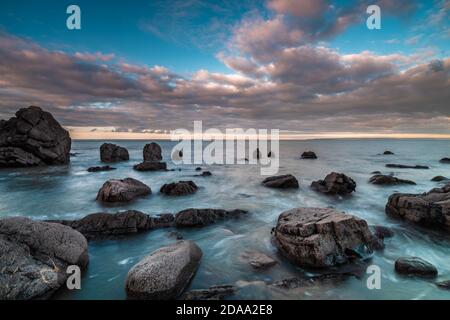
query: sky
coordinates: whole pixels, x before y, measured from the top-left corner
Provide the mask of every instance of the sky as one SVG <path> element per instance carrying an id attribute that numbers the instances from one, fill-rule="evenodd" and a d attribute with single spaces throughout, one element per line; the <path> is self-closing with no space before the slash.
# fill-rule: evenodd
<path id="1" fill-rule="evenodd" d="M 0 5 L 0 119 L 9 119 L 19 108 L 37 105 L 50 112 L 69 130 L 73 138 L 161 138 L 177 128 L 193 129 L 193 121 L 203 121 L 203 128 L 279 129 L 284 137 L 419 137 L 450 138 L 450 0 L 344 0 L 340 1 L 314 0 L 189 0 L 83 1 L 43 0 L 39 1 L 1 0 Z M 66 27 L 67 7 L 74 4 L 81 8 L 81 30 L 70 30 Z M 381 30 L 371 30 L 366 26 L 367 6 L 377 4 L 381 10 Z"/>

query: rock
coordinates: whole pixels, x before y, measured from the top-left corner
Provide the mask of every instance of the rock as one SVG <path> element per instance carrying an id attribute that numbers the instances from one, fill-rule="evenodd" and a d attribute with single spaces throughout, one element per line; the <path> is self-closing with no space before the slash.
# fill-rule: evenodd
<path id="1" fill-rule="evenodd" d="M 154 299 L 163 300 L 176 299 L 184 290 L 194 275 L 200 263 L 202 255 L 202 251 L 194 242 L 182 240 L 168 246 L 158 249 L 143 259 L 130 269 L 126 278 L 126 290 L 128 297 L 139 299 Z"/>
<path id="2" fill-rule="evenodd" d="M 292 188 L 299 188 L 299 184 L 298 181 L 293 175 L 287 174 L 288 175 L 275 176 L 269 177 L 264 180 L 263 180 L 262 184 L 266 187 L 273 188 L 285 189 Z"/>
<path id="3" fill-rule="evenodd" d="M 438 182 L 447 181 L 445 180 L 450 180 L 449 178 L 442 176 L 435 176 L 435 177 L 431 179 L 431 181 Z"/>
<path id="4" fill-rule="evenodd" d="M 401 274 L 422 277 L 437 277 L 438 273 L 437 269 L 430 263 L 420 258 L 416 257 L 402 257 L 397 259 L 395 263 L 395 271 Z"/>
<path id="5" fill-rule="evenodd" d="M 277 261 L 265 254 L 260 252 L 248 251 L 241 256 L 255 269 L 260 270 L 261 270 L 269 268 L 277 264 Z"/>
<path id="6" fill-rule="evenodd" d="M 129 160 L 129 156 L 128 151 L 126 148 L 110 143 L 105 143 L 101 145 L 100 150 L 100 158 L 102 162 L 112 162 L 125 161 Z"/>
<path id="7" fill-rule="evenodd" d="M 374 231 L 374 236 L 375 236 L 382 239 L 386 238 L 390 238 L 394 236 L 395 234 L 390 228 L 382 226 L 373 226 L 372 228 Z"/>
<path id="8" fill-rule="evenodd" d="M 165 184 L 161 187 L 160 192 L 166 195 L 171 196 L 179 196 L 192 194 L 196 192 L 198 188 L 196 184 L 192 181 L 181 181 L 173 183 Z"/>
<path id="9" fill-rule="evenodd" d="M 443 158 L 439 161 L 442 163 L 450 163 L 450 158 L 446 157 L 444 158 Z"/>
<path id="10" fill-rule="evenodd" d="M 209 171 L 205 171 L 203 172 L 198 176 L 205 177 L 212 176 L 212 173 Z"/>
<path id="11" fill-rule="evenodd" d="M 379 171 L 373 171 L 375 172 L 371 172 L 371 174 L 376 175 L 377 174 L 381 174 L 381 172 Z"/>
<path id="12" fill-rule="evenodd" d="M 197 167 L 196 169 L 195 167 L 195 171 L 200 171 L 203 169 L 201 167 Z"/>
<path id="13" fill-rule="evenodd" d="M 388 151 L 388 150 L 384 152 L 383 155 L 394 155 L 394 153 L 390 151 Z"/>
<path id="14" fill-rule="evenodd" d="M 158 143 L 153 142 L 145 145 L 143 151 L 143 157 L 145 163 L 147 161 L 152 162 L 158 162 L 162 160 L 162 152 L 161 148 Z"/>
<path id="15" fill-rule="evenodd" d="M 450 280 L 444 280 L 446 281 L 442 281 L 436 282 L 436 285 L 441 288 L 444 289 L 450 290 Z"/>
<path id="16" fill-rule="evenodd" d="M 221 285 L 219 286 L 213 286 L 207 289 L 202 289 L 192 290 L 182 295 L 181 300 L 222 300 L 229 296 L 234 295 L 238 289 L 234 286 L 230 285 Z"/>
<path id="17" fill-rule="evenodd" d="M 298 208 L 286 211 L 279 216 L 277 225 L 273 230 L 273 240 L 279 251 L 293 263 L 300 266 L 313 267 L 329 267 L 350 262 L 357 251 L 362 256 L 367 253 L 371 253 L 373 249 L 373 237 L 369 230 L 365 220 L 327 208 Z"/>
<path id="18" fill-rule="evenodd" d="M 220 209 L 199 209 L 189 208 L 191 209 L 186 209 L 179 212 L 175 215 L 175 225 L 178 227 L 196 227 L 203 226 L 215 223 L 218 219 L 233 218 L 237 218 L 248 213 L 248 211 L 238 209 L 229 211 Z"/>
<path id="19" fill-rule="evenodd" d="M 312 182 L 311 188 L 316 191 L 328 194 L 332 194 L 345 195 L 349 194 L 356 190 L 356 182 L 349 177 L 341 173 L 332 172 L 326 176 L 324 180 L 320 180 Z"/>
<path id="20" fill-rule="evenodd" d="M 165 162 L 153 162 L 145 161 L 141 163 L 134 165 L 133 168 L 138 171 L 165 171 L 167 170 L 167 166 Z"/>
<path id="21" fill-rule="evenodd" d="M 317 159 L 317 155 L 312 151 L 306 151 L 302 153 L 301 158 L 304 159 Z"/>
<path id="22" fill-rule="evenodd" d="M 76 265 L 84 269 L 89 261 L 87 241 L 80 233 L 68 227 L 59 224 L 35 221 L 24 217 L 11 217 L 0 219 L 0 300 L 14 300 L 47 299 L 64 284 L 68 276 L 66 272 L 68 265 Z"/>
<path id="23" fill-rule="evenodd" d="M 55 165 L 66 164 L 70 162 L 71 139 L 68 132 L 64 129 L 59 124 L 50 113 L 44 111 L 38 107 L 32 106 L 30 107 L 21 109 L 16 112 L 15 116 L 6 121 L 0 121 L 0 167 L 24 167 L 46 165 Z"/>
<path id="24" fill-rule="evenodd" d="M 169 232 L 167 236 L 170 238 L 174 238 L 178 240 L 182 240 L 183 239 L 183 235 L 179 232 L 175 231 L 170 231 L 172 232 Z"/>
<path id="25" fill-rule="evenodd" d="M 391 164 L 386 164 L 386 167 L 391 168 L 409 169 L 429 169 L 429 167 L 428 166 L 418 165 L 411 166 L 411 165 L 392 164 Z"/>
<path id="26" fill-rule="evenodd" d="M 344 281 L 352 277 L 359 277 L 353 273 L 345 273 L 327 273 L 308 277 L 294 278 L 289 278 L 276 281 L 270 284 L 269 286 L 278 289 L 289 290 L 304 287 L 309 287 L 317 285 L 324 285 L 328 283 L 332 283 L 332 284 Z"/>
<path id="27" fill-rule="evenodd" d="M 116 170 L 116 168 L 111 167 L 108 165 L 106 166 L 99 166 L 91 167 L 87 169 L 88 172 L 92 172 L 107 171 Z"/>
<path id="28" fill-rule="evenodd" d="M 131 178 L 120 179 L 112 179 L 105 182 L 99 191 L 96 200 L 106 202 L 128 202 L 138 197 L 147 195 L 152 193 L 150 187 L 139 181 L 135 179 Z"/>
<path id="29" fill-rule="evenodd" d="M 420 194 L 408 194 L 396 193 L 391 195 L 388 200 L 385 210 L 387 215 L 401 218 L 424 226 L 441 228 L 450 232 L 450 184 L 441 188 L 436 188 L 426 193 Z"/>
<path id="30" fill-rule="evenodd" d="M 387 175 L 378 174 L 373 176 L 372 176 L 369 181 L 370 183 L 378 185 L 392 185 L 405 184 L 416 185 L 416 183 L 410 180 L 406 180 L 397 178 L 393 176 Z"/>
<path id="31" fill-rule="evenodd" d="M 273 155 L 272 151 L 269 151 L 267 155 L 268 158 L 271 158 Z"/>

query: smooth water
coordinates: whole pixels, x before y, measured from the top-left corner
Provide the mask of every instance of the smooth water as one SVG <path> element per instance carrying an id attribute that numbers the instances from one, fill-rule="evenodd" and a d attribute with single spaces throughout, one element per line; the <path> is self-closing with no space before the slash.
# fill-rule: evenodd
<path id="1" fill-rule="evenodd" d="M 395 192 L 420 193 L 440 185 L 429 180 L 436 175 L 450 176 L 450 165 L 439 163 L 439 159 L 450 155 L 450 140 L 314 140 L 308 141 L 280 141 L 280 174 L 291 173 L 300 180 L 300 190 L 290 191 L 264 188 L 261 184 L 260 168 L 255 165 L 225 165 L 201 166 L 214 174 L 210 177 L 194 177 L 196 165 L 174 166 L 169 159 L 174 142 L 160 141 L 164 158 L 170 168 L 182 169 L 168 172 L 136 172 L 131 165 L 142 161 L 142 151 L 145 141 L 115 141 L 130 151 L 130 161 L 113 164 L 118 170 L 88 174 L 86 169 L 91 166 L 101 165 L 99 158 L 100 141 L 73 141 L 72 152 L 77 153 L 68 166 L 22 169 L 5 169 L 0 171 L 0 216 L 22 215 L 38 219 L 76 219 L 95 212 L 114 212 L 126 209 L 135 209 L 151 214 L 170 212 L 174 213 L 190 207 L 200 208 L 247 209 L 251 213 L 246 217 L 224 221 L 204 228 L 178 230 L 184 238 L 196 241 L 204 253 L 200 267 L 189 288 L 194 289 L 223 284 L 236 284 L 240 289 L 236 299 L 450 299 L 450 292 L 436 287 L 433 280 L 414 279 L 394 274 L 394 262 L 398 257 L 408 255 L 423 257 L 439 269 L 439 279 L 450 279 L 450 237 L 442 232 L 426 230 L 385 216 L 384 209 L 388 196 Z M 377 264 L 382 270 L 381 290 L 367 290 L 365 274 L 359 279 L 353 278 L 341 283 L 315 286 L 288 291 L 270 289 L 263 283 L 298 275 L 303 272 L 278 255 L 270 240 L 270 232 L 281 212 L 296 207 L 332 207 L 366 219 L 370 225 L 385 225 L 395 230 L 395 237 L 385 240 L 386 250 L 377 253 L 364 265 Z M 161 229 L 116 240 L 95 241 L 89 244 L 90 263 L 83 277 L 81 291 L 62 291 L 55 297 L 61 299 L 125 299 L 124 282 L 128 270 L 143 257 L 158 248 L 175 241 L 168 236 L 171 229 Z M 153 194 L 125 205 L 105 206 L 95 201 L 97 191 L 107 179 L 131 177 L 141 180 L 152 188 Z M 332 171 L 342 172 L 352 177 L 357 183 L 357 192 L 346 198 L 327 197 L 309 189 L 311 181 L 323 178 Z M 164 183 L 188 179 L 194 181 L 200 188 L 196 194 L 177 198 L 160 196 L 157 192 Z M 267 271 L 255 272 L 240 256 L 246 250 L 259 250 L 276 258 L 280 263 Z M 417 185 L 393 186 L 377 186 L 367 183 L 373 170 L 416 181 Z M 385 168 L 386 163 L 430 165 L 430 170 L 397 169 Z M 318 160 L 299 160 L 300 154 L 306 150 L 314 150 L 318 155 Z M 387 149 L 396 154 L 389 156 L 378 155 Z"/>

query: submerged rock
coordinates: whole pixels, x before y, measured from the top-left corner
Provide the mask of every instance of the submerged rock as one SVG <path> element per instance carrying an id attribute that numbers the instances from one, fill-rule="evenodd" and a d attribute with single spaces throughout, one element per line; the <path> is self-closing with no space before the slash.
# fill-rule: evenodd
<path id="1" fill-rule="evenodd" d="M 248 251 L 243 253 L 242 258 L 243 258 L 248 261 L 249 264 L 255 269 L 260 270 L 267 269 L 277 264 L 277 261 L 265 254 L 260 252 L 250 251 Z"/>
<path id="2" fill-rule="evenodd" d="M 107 171 L 116 170 L 116 168 L 112 167 L 111 168 L 108 164 L 107 166 L 99 166 L 91 167 L 86 170 L 89 172 L 94 172 Z"/>
<path id="3" fill-rule="evenodd" d="M 248 213 L 248 211 L 238 209 L 229 211 L 221 209 L 199 209 L 189 208 L 191 209 L 186 209 L 179 212 L 175 215 L 175 225 L 178 227 L 196 227 L 203 226 L 215 223 L 217 220 L 227 218 L 237 218 Z"/>
<path id="4" fill-rule="evenodd" d="M 275 176 L 269 177 L 263 180 L 262 184 L 266 187 L 273 188 L 285 189 L 292 188 L 299 188 L 299 184 L 298 181 L 293 175 L 287 174 L 288 175 Z"/>
<path id="5" fill-rule="evenodd" d="M 409 169 L 429 169 L 429 167 L 428 166 L 418 165 L 411 165 L 393 164 L 386 164 L 386 167 L 391 168 Z"/>
<path id="6" fill-rule="evenodd" d="M 143 151 L 143 157 L 145 163 L 147 161 L 152 162 L 158 162 L 162 160 L 162 152 L 161 148 L 158 143 L 153 142 L 145 145 Z"/>
<path id="7" fill-rule="evenodd" d="M 102 162 L 112 162 L 125 161 L 129 160 L 129 154 L 127 149 L 123 147 L 110 143 L 105 143 L 101 145 L 100 150 L 100 158 Z"/>
<path id="8" fill-rule="evenodd" d="M 397 259 L 395 263 L 395 271 L 401 274 L 422 277 L 436 277 L 438 274 L 438 272 L 434 265 L 420 258 L 416 257 L 402 257 Z"/>
<path id="9" fill-rule="evenodd" d="M 156 162 L 144 161 L 144 162 L 134 165 L 133 168 L 138 171 L 165 171 L 167 170 L 167 166 L 165 162 Z"/>
<path id="10" fill-rule="evenodd" d="M 202 255 L 202 251 L 194 242 L 182 240 L 168 246 L 158 249 L 143 259 L 130 269 L 126 278 L 126 290 L 128 297 L 139 299 L 152 299 L 163 300 L 176 299 L 184 290 L 194 275 L 200 263 Z"/>
<path id="11" fill-rule="evenodd" d="M 435 176 L 435 177 L 431 179 L 431 181 L 436 182 L 440 182 L 448 180 L 450 180 L 449 178 L 442 176 Z"/>
<path id="12" fill-rule="evenodd" d="M 135 179 L 131 178 L 120 179 L 113 179 L 106 181 L 98 192 L 96 200 L 106 202 L 128 202 L 138 197 L 144 196 L 152 193 L 150 187 L 139 181 Z"/>
<path id="13" fill-rule="evenodd" d="M 229 296 L 234 295 L 237 291 L 237 287 L 230 285 L 221 285 L 217 286 L 213 286 L 207 289 L 201 289 L 193 290 L 189 291 L 182 295 L 181 300 L 222 300 Z"/>
<path id="14" fill-rule="evenodd" d="M 341 173 L 332 172 L 326 176 L 324 180 L 320 180 L 312 182 L 311 187 L 313 190 L 324 193 L 329 194 L 346 195 L 351 193 L 356 190 L 356 182 L 351 178 Z"/>
<path id="15" fill-rule="evenodd" d="M 323 285 L 329 283 L 335 283 L 342 282 L 352 277 L 358 278 L 357 274 L 351 273 L 326 273 L 322 274 L 308 277 L 296 277 L 278 280 L 270 284 L 269 286 L 278 289 L 289 290 L 304 287 L 310 287 L 316 285 Z"/>
<path id="16" fill-rule="evenodd" d="M 66 271 L 69 265 L 76 265 L 83 269 L 88 263 L 89 259 L 87 242 L 83 235 L 69 227 L 60 224 L 36 221 L 23 217 L 0 218 L 0 300 L 15 300 L 44 299 L 48 298 L 65 283 L 68 275 Z"/>
<path id="17" fill-rule="evenodd" d="M 57 165 L 69 163 L 70 159 L 71 139 L 68 132 L 64 129 L 59 124 L 50 113 L 44 111 L 40 108 L 35 106 L 21 109 L 16 112 L 15 116 L 6 121 L 0 121 L 0 167 L 25 167 L 45 165 Z"/>
<path id="18" fill-rule="evenodd" d="M 302 153 L 301 158 L 304 159 L 317 159 L 317 154 L 316 156 L 315 152 L 311 151 L 306 151 Z"/>
<path id="19" fill-rule="evenodd" d="M 168 183 L 170 184 L 165 184 L 161 187 L 160 192 L 166 195 L 173 196 L 179 196 L 192 194 L 196 192 L 198 188 L 196 184 L 192 181 L 178 181 L 180 182 Z"/>
<path id="20" fill-rule="evenodd" d="M 450 158 L 444 157 L 446 158 L 443 158 L 439 161 L 442 163 L 450 163 Z"/>
<path id="21" fill-rule="evenodd" d="M 392 185 L 405 184 L 416 185 L 415 181 L 400 179 L 393 176 L 377 174 L 377 175 L 372 176 L 369 181 L 370 183 L 380 185 Z"/>

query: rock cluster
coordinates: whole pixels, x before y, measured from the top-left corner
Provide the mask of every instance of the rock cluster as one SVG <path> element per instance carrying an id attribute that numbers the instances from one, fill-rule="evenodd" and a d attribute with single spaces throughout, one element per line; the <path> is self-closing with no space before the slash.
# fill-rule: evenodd
<path id="1" fill-rule="evenodd" d="M 323 193 L 329 194 L 346 195 L 351 193 L 356 190 L 356 182 L 351 178 L 341 173 L 332 172 L 326 176 L 324 180 L 320 180 L 312 182 L 311 187 L 314 190 Z"/>

